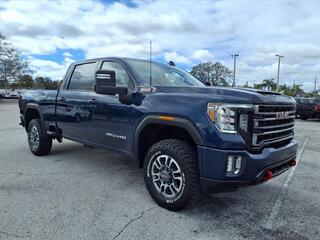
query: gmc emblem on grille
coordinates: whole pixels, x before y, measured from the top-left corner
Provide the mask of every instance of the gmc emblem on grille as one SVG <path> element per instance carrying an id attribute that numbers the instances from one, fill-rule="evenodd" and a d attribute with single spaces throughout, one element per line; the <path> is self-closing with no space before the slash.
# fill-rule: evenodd
<path id="1" fill-rule="evenodd" d="M 276 117 L 274 118 L 279 119 L 287 119 L 289 116 L 289 112 L 276 112 Z"/>

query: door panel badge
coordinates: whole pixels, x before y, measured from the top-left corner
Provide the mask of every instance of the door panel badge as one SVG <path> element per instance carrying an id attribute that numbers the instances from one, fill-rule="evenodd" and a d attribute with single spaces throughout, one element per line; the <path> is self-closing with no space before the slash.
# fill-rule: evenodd
<path id="1" fill-rule="evenodd" d="M 128 138 L 126 136 L 113 133 L 108 133 L 104 134 L 108 137 L 110 137 L 116 139 L 126 140 Z"/>

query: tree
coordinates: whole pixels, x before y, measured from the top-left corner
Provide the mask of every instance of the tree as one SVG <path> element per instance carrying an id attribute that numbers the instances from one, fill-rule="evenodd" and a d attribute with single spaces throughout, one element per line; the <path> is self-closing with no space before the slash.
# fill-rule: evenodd
<path id="1" fill-rule="evenodd" d="M 264 79 L 261 84 L 261 87 L 270 91 L 275 91 L 276 89 L 276 83 L 275 83 L 273 78 L 271 79 Z"/>
<path id="2" fill-rule="evenodd" d="M 285 84 L 281 85 L 279 85 L 279 92 L 281 92 L 286 95 L 291 95 L 291 91 L 292 89 L 290 87 Z"/>
<path id="3" fill-rule="evenodd" d="M 35 79 L 34 86 L 35 88 L 42 89 L 49 89 L 47 90 L 53 89 L 57 89 L 59 86 L 59 82 L 57 81 L 52 81 L 50 78 L 46 77 L 36 77 Z"/>
<path id="4" fill-rule="evenodd" d="M 12 81 L 16 81 L 19 76 L 28 71 L 28 62 L 23 60 L 19 51 L 9 43 L 5 40 L 5 36 L 0 33 L 0 77 L 1 85 L 5 86 L 7 88 L 9 82 Z"/>
<path id="5" fill-rule="evenodd" d="M 281 85 L 279 85 L 279 91 L 286 95 L 295 97 L 298 96 L 305 95 L 305 93 L 303 89 L 300 87 L 303 85 L 295 85 L 292 87 L 288 86 L 285 84 Z"/>
<path id="6" fill-rule="evenodd" d="M 19 88 L 32 88 L 34 83 L 32 76 L 27 74 L 23 74 L 25 75 L 20 76 L 18 81 L 17 84 Z"/>
<path id="7" fill-rule="evenodd" d="M 289 95 L 292 96 L 300 96 L 305 94 L 304 90 L 300 87 L 303 85 L 298 84 L 293 86 L 291 91 Z"/>
<path id="8" fill-rule="evenodd" d="M 218 62 L 214 63 L 210 62 L 205 62 L 207 63 L 202 63 L 192 67 L 191 74 L 202 82 L 206 84 L 207 83 L 209 83 L 214 86 L 229 86 L 231 82 L 232 74 L 232 73 L 229 69 Z"/>
<path id="9" fill-rule="evenodd" d="M 271 79 L 265 79 L 259 84 L 260 83 L 254 84 L 254 88 L 257 89 L 265 89 L 271 91 L 275 91 L 276 89 L 276 83 L 275 83 L 273 78 Z"/>

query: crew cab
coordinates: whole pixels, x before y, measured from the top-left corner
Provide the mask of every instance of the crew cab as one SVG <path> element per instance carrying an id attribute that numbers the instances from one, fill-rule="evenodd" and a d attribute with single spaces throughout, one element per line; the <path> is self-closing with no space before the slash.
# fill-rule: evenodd
<path id="1" fill-rule="evenodd" d="M 45 155 L 50 153 L 53 138 L 60 142 L 64 138 L 87 145 L 117 152 L 125 155 L 143 169 L 145 184 L 151 196 L 160 206 L 175 211 L 195 204 L 203 191 L 231 190 L 239 187 L 262 183 L 279 175 L 295 165 L 298 144 L 294 139 L 295 100 L 279 93 L 256 90 L 206 86 L 187 72 L 171 65 L 130 58 L 114 58 L 93 59 L 72 63 L 67 71 L 58 91 L 26 91 L 19 100 L 21 124 L 27 132 L 29 147 L 34 155 Z"/>

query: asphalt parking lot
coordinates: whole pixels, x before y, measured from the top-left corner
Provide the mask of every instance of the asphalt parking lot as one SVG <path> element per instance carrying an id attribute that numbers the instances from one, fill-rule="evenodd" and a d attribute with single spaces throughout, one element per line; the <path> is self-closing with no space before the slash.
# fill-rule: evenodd
<path id="1" fill-rule="evenodd" d="M 26 134 L 23 128 L 18 125 L 18 107 L 15 100 L 1 100 L 0 105 L 0 239 L 69 239 L 200 239 L 320 239 L 320 120 L 296 121 L 296 137 L 300 143 L 298 166 L 265 184 L 240 189 L 235 192 L 214 194 L 206 197 L 193 209 L 174 213 L 158 207 L 149 196 L 143 182 L 142 170 L 136 168 L 135 164 L 120 156 L 101 150 L 84 147 L 80 144 L 65 140 L 60 144 L 55 141 L 51 154 L 45 157 L 37 157 L 31 154 L 28 148 Z"/>

